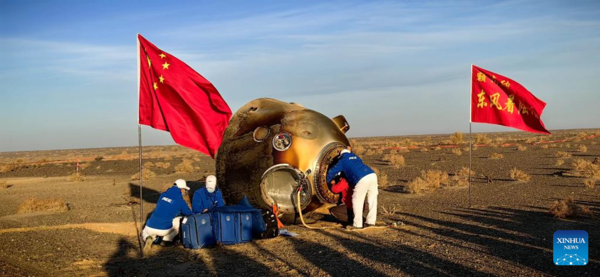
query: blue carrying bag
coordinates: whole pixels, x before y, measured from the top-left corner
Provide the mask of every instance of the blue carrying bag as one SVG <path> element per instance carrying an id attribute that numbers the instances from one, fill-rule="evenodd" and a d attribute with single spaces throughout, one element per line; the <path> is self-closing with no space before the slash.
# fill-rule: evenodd
<path id="1" fill-rule="evenodd" d="M 195 215 L 188 216 L 184 222 L 181 227 L 181 234 L 182 242 L 185 248 L 196 249 L 205 247 L 211 245 L 215 245 L 215 239 L 213 233 L 211 218 L 210 214 L 193 214 Z"/>

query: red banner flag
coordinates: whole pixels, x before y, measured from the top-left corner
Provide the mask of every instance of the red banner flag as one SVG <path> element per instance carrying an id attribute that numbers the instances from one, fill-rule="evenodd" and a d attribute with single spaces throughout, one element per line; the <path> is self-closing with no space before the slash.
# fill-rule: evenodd
<path id="1" fill-rule="evenodd" d="M 232 114 L 231 110 L 212 83 L 199 74 L 186 64 L 168 53 L 161 50 L 138 34 L 139 48 L 139 124 L 148 125 L 154 128 L 170 132 L 175 142 L 186 147 L 208 154 L 214 158 L 221 143 L 224 132 L 227 127 Z"/>
<path id="2" fill-rule="evenodd" d="M 538 133 L 550 134 L 541 120 L 541 116 L 546 103 L 537 98 L 524 87 L 512 79 L 503 76 L 486 70 L 473 65 L 472 72 L 471 115 L 471 122 L 488 123 L 502 125 L 526 131 Z"/>

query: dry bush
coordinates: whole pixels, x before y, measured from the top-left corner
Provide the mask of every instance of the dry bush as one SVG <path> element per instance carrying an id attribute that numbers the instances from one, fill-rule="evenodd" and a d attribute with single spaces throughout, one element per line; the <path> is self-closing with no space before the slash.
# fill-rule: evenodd
<path id="1" fill-rule="evenodd" d="M 486 134 L 477 134 L 476 137 L 476 143 L 479 144 L 488 144 L 492 142 L 492 139 L 488 138 Z"/>
<path id="2" fill-rule="evenodd" d="M 433 150 L 438 151 L 442 149 L 440 146 L 437 146 L 433 148 Z"/>
<path id="3" fill-rule="evenodd" d="M 463 142 L 463 134 L 460 132 L 455 132 L 454 134 L 450 136 L 450 140 L 455 144 L 459 144 Z"/>
<path id="4" fill-rule="evenodd" d="M 126 151 L 122 151 L 120 154 L 114 156 L 113 159 L 118 160 L 130 160 L 135 158 Z"/>
<path id="5" fill-rule="evenodd" d="M 565 161 L 561 159 L 557 159 L 556 164 L 555 162 L 555 166 L 561 166 L 563 165 Z"/>
<path id="6" fill-rule="evenodd" d="M 171 164 L 167 162 L 156 162 L 155 164 L 155 168 L 160 168 L 167 169 L 169 168 Z"/>
<path id="7" fill-rule="evenodd" d="M 462 150 L 465 152 L 469 152 L 470 150 L 471 149 L 467 146 L 468 147 L 464 147 Z"/>
<path id="8" fill-rule="evenodd" d="M 391 217 L 395 215 L 398 211 L 398 209 L 395 204 L 393 204 L 386 207 L 385 205 L 381 205 L 380 207 L 381 215 L 385 217 Z"/>
<path id="9" fill-rule="evenodd" d="M 526 151 L 527 149 L 527 147 L 519 144 L 518 146 L 517 144 L 517 150 L 520 151 Z"/>
<path id="10" fill-rule="evenodd" d="M 370 156 L 375 155 L 376 153 L 373 149 L 369 149 L 365 151 L 365 155 Z"/>
<path id="11" fill-rule="evenodd" d="M 17 213 L 20 214 L 38 212 L 54 212 L 59 213 L 68 211 L 68 207 L 64 200 L 57 198 L 38 199 L 38 198 L 31 197 L 22 202 L 17 209 Z"/>
<path id="12" fill-rule="evenodd" d="M 12 185 L 7 183 L 6 181 L 0 181 L 0 188 L 5 189 L 12 187 Z"/>
<path id="13" fill-rule="evenodd" d="M 425 171 L 421 171 L 421 176 L 414 179 L 408 183 L 404 190 L 405 192 L 413 194 L 423 192 L 432 191 L 439 188 L 443 185 L 449 185 L 449 178 L 448 174 L 439 170 L 429 170 Z"/>
<path id="14" fill-rule="evenodd" d="M 382 155 L 384 153 L 384 149 L 382 148 L 378 148 L 375 150 L 375 154 L 380 155 Z"/>
<path id="15" fill-rule="evenodd" d="M 377 168 L 373 167 L 372 168 L 375 173 L 376 173 L 378 181 L 378 186 L 381 188 L 385 188 L 389 186 L 390 185 L 389 183 L 387 174 Z"/>
<path id="16" fill-rule="evenodd" d="M 429 148 L 425 147 L 424 147 L 419 150 L 422 152 L 429 152 L 430 151 Z"/>
<path id="17" fill-rule="evenodd" d="M 478 146 L 476 145 L 472 145 L 472 149 L 473 151 L 478 150 Z"/>
<path id="18" fill-rule="evenodd" d="M 13 171 L 19 169 L 19 167 L 18 165 L 10 164 L 6 164 L 4 165 L 0 165 L 0 173 L 4 173 Z"/>
<path id="19" fill-rule="evenodd" d="M 144 168 L 150 169 L 155 167 L 155 164 L 152 162 L 145 162 L 143 165 Z"/>
<path id="20" fill-rule="evenodd" d="M 579 217 L 585 215 L 589 215 L 590 211 L 588 207 L 586 207 L 575 204 L 573 197 L 569 197 L 564 199 L 555 201 L 551 207 L 549 212 L 557 218 Z"/>
<path id="21" fill-rule="evenodd" d="M 405 140 L 401 141 L 401 145 L 404 146 L 408 147 L 410 146 L 414 146 L 416 144 L 413 140 L 409 139 L 403 139 Z"/>
<path id="22" fill-rule="evenodd" d="M 554 156 L 557 157 L 563 158 L 567 158 L 571 157 L 571 154 L 567 152 L 563 151 L 559 151 L 555 153 Z"/>
<path id="23" fill-rule="evenodd" d="M 464 186 L 468 185 L 469 181 L 469 168 L 467 167 L 462 167 L 455 175 L 450 178 L 451 182 L 450 183 L 451 186 Z M 475 172 L 471 170 L 471 177 L 475 177 Z"/>
<path id="24" fill-rule="evenodd" d="M 504 155 L 499 153 L 493 153 L 487 158 L 492 159 L 500 159 L 504 158 Z"/>
<path id="25" fill-rule="evenodd" d="M 180 164 L 175 167 L 176 172 L 181 173 L 192 173 L 194 170 L 193 161 L 188 159 L 183 159 L 183 160 Z"/>
<path id="26" fill-rule="evenodd" d="M 598 143 L 596 141 L 592 141 L 591 144 L 591 145 L 595 145 Z"/>
<path id="27" fill-rule="evenodd" d="M 405 157 L 402 155 L 396 155 L 388 154 L 383 157 L 383 160 L 394 166 L 394 167 L 398 168 L 402 167 L 406 165 L 405 161 Z"/>
<path id="28" fill-rule="evenodd" d="M 356 145 L 354 142 L 352 145 L 352 151 L 356 154 L 360 156 L 362 156 L 365 152 L 365 147 L 364 147 L 360 145 Z"/>
<path id="29" fill-rule="evenodd" d="M 459 156 L 462 155 L 462 150 L 459 149 L 459 148 L 455 148 L 451 150 L 452 153 Z"/>
<path id="30" fill-rule="evenodd" d="M 557 144 L 553 143 L 548 146 L 552 148 L 557 148 L 558 147 Z"/>
<path id="31" fill-rule="evenodd" d="M 578 151 L 584 153 L 588 151 L 587 147 L 584 145 L 580 145 L 578 149 Z"/>
<path id="32" fill-rule="evenodd" d="M 74 173 L 68 177 L 68 181 L 71 182 L 80 182 L 85 181 L 85 178 L 82 173 Z"/>
<path id="33" fill-rule="evenodd" d="M 522 171 L 517 169 L 518 168 L 513 168 L 510 172 L 509 177 L 513 180 L 521 182 L 528 182 L 531 178 L 531 176 Z"/>
<path id="34" fill-rule="evenodd" d="M 539 147 L 543 149 L 547 149 L 550 147 L 546 144 L 544 144 Z"/>
<path id="35" fill-rule="evenodd" d="M 599 130 L 595 132 L 596 137 L 597 136 L 600 136 L 600 130 Z"/>
<path id="36" fill-rule="evenodd" d="M 584 160 L 584 159 L 579 158 L 572 162 L 573 169 L 580 172 L 579 173 L 580 175 L 589 178 L 600 178 L 600 169 L 599 165 L 595 164 L 592 162 Z"/>
<path id="37" fill-rule="evenodd" d="M 148 180 L 152 179 L 156 177 L 156 173 L 148 169 L 143 169 L 143 178 L 144 180 Z M 131 177 L 131 180 L 139 180 L 139 172 L 135 174 Z"/>
<path id="38" fill-rule="evenodd" d="M 584 185 L 589 188 L 594 188 L 596 184 L 596 180 L 589 178 L 584 180 Z"/>

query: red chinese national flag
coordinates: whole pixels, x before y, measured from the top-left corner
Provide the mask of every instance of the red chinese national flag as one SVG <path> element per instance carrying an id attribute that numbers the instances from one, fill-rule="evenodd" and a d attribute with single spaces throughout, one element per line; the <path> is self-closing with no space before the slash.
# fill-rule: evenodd
<path id="1" fill-rule="evenodd" d="M 170 132 L 175 142 L 186 147 L 208 154 L 214 158 L 222 141 L 223 134 L 229 122 L 232 113 L 229 107 L 212 83 L 199 74 L 182 61 L 158 48 L 138 34 L 139 48 L 139 72 L 140 76 L 139 85 L 139 123 L 158 129 Z"/>
<path id="2" fill-rule="evenodd" d="M 524 87 L 512 79 L 503 76 L 486 70 L 473 65 L 472 72 L 471 115 L 471 122 L 488 123 L 502 125 L 526 131 L 538 133 L 550 134 L 541 120 L 541 116 L 546 103 L 537 98 Z"/>

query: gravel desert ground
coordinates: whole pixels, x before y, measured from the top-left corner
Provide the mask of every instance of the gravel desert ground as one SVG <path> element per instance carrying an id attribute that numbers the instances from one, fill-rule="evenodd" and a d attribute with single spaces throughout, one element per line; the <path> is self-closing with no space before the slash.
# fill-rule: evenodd
<path id="1" fill-rule="evenodd" d="M 138 180 L 133 180 L 138 170 L 137 147 L 0 153 L 0 276 L 180 276 L 184 275 L 261 276 L 283 275 L 340 276 L 408 275 L 459 276 L 484 275 L 505 276 L 528 275 L 563 275 L 598 276 L 600 269 L 600 175 L 598 171 L 600 152 L 600 130 L 556 130 L 550 137 L 519 132 L 480 134 L 474 135 L 472 205 L 468 206 L 468 188 L 463 167 L 469 165 L 468 134 L 362 138 L 352 140 L 356 151 L 372 166 L 380 170 L 379 218 L 387 222 L 402 221 L 398 227 L 354 232 L 344 230 L 332 218 L 315 214 L 309 215 L 310 224 L 332 228 L 311 231 L 299 225 L 285 227 L 300 236 L 258 240 L 246 244 L 190 250 L 180 247 L 154 247 L 151 253 L 142 258 L 137 237 L 140 201 L 144 202 L 145 213 L 151 212 L 159 194 L 176 179 L 183 178 L 191 182 L 192 190 L 202 186 L 204 178 L 215 171 L 214 161 L 208 157 L 179 146 L 153 146 L 144 148 L 144 166 L 149 172 L 143 199 L 139 199 Z M 553 233 L 558 230 L 586 230 L 589 234 L 589 262 L 586 266 L 566 267 L 553 265 Z M 558 200 L 573 199 L 562 209 L 549 210 Z M 515 167 L 526 175 L 516 174 Z"/>

